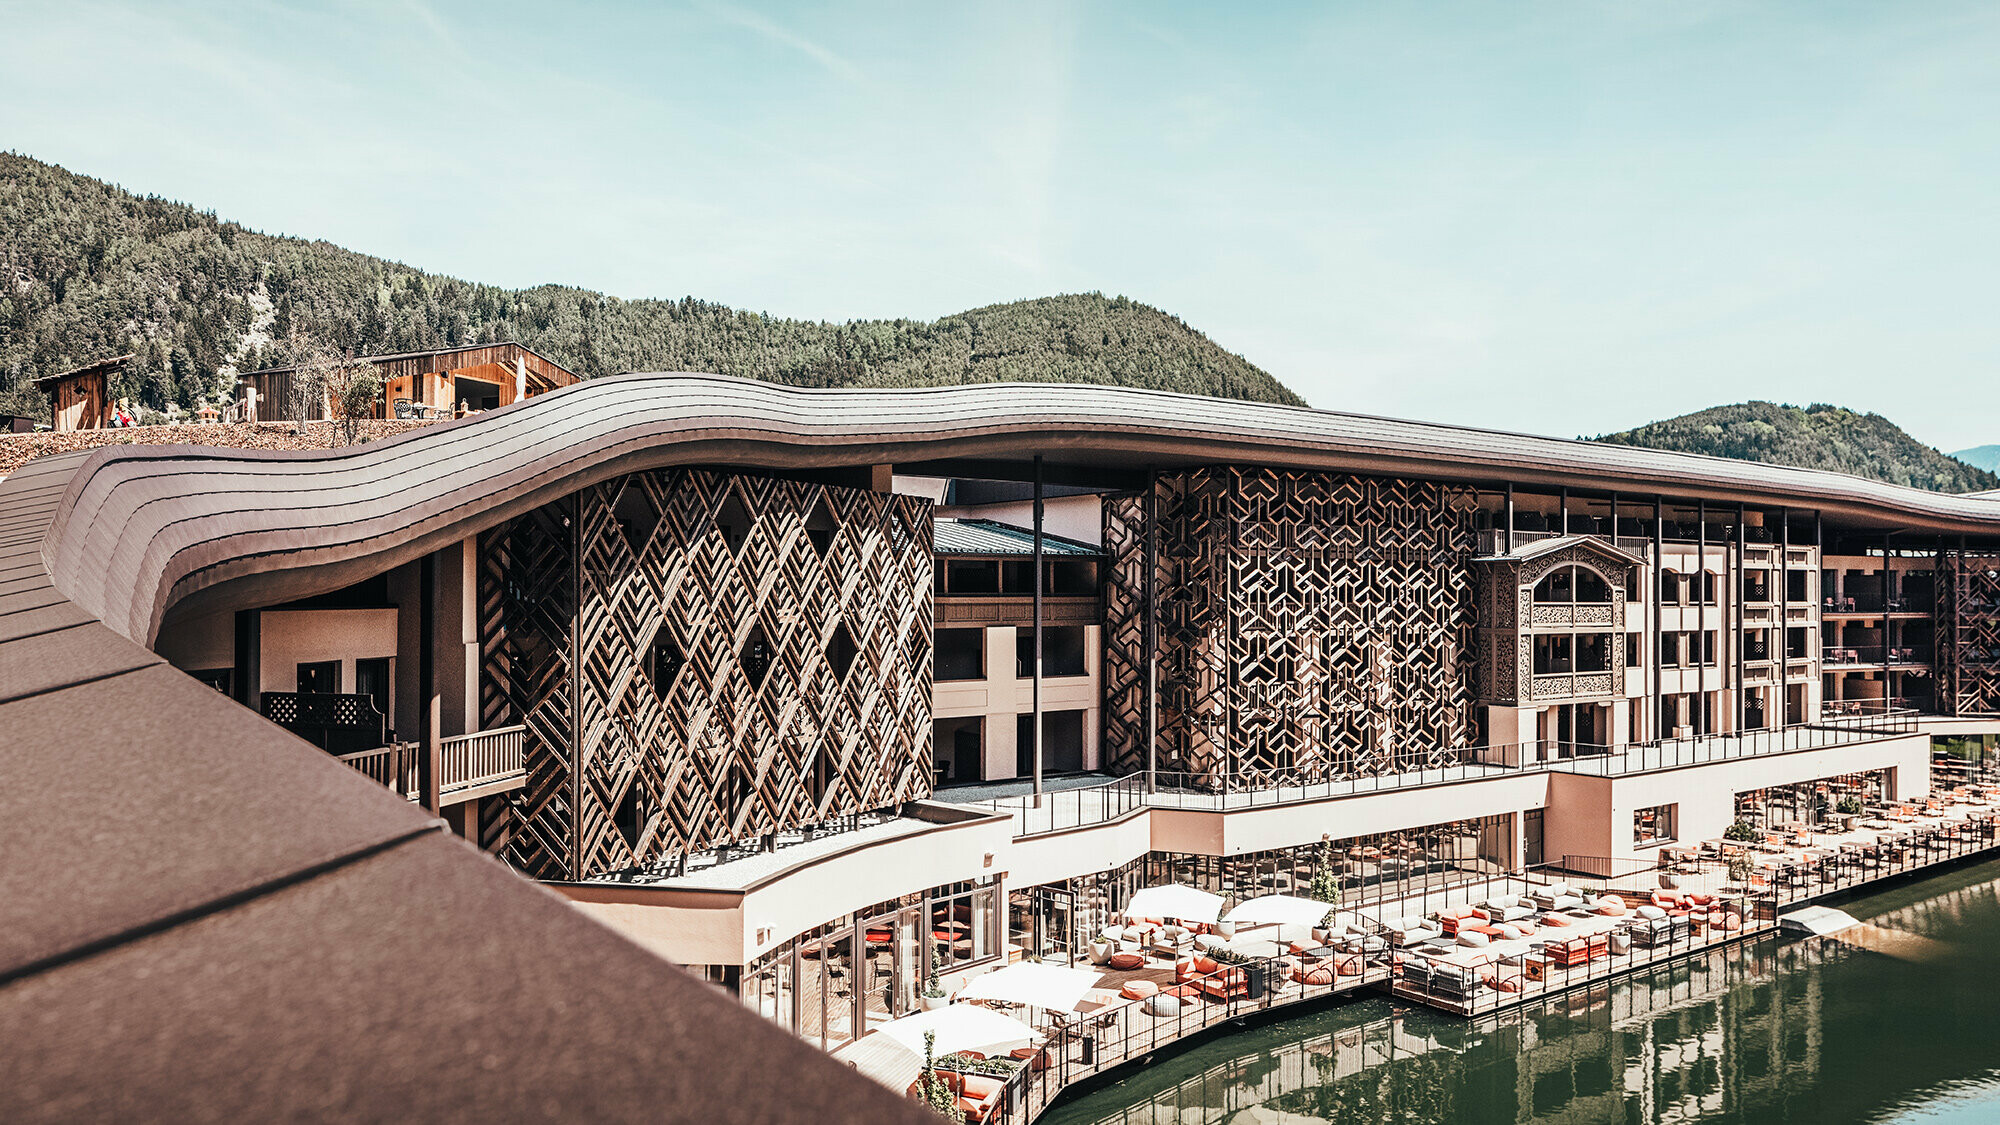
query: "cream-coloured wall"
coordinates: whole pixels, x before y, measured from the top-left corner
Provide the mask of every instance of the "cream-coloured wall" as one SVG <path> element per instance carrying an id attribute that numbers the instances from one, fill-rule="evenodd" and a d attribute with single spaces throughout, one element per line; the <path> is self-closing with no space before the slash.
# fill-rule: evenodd
<path id="1" fill-rule="evenodd" d="M 1615 854 L 1610 835 L 1610 812 L 1612 803 L 1612 779 L 1587 775 L 1556 772 L 1549 775 L 1547 804 L 1544 819 L 1544 861 L 1559 864 L 1565 856 L 1609 857 Z"/>
<path id="2" fill-rule="evenodd" d="M 1759 756 L 1620 777 L 1610 780 L 1608 812 L 1593 804 L 1583 811 L 1587 817 L 1604 816 L 1610 852 L 1575 852 L 1624 858 L 1651 854 L 1654 848 L 1635 849 L 1632 838 L 1632 814 L 1638 809 L 1667 804 L 1678 804 L 1677 840 L 1690 841 L 1718 838 L 1734 819 L 1734 795 L 1743 791 L 1879 769 L 1896 770 L 1895 796 L 1902 800 L 1925 795 L 1930 791 L 1930 747 L 1928 735 L 1914 734 L 1905 737 L 1853 745 Z M 1557 820 L 1559 812 L 1552 801 L 1550 820 Z"/>
<path id="3" fill-rule="evenodd" d="M 788 871 L 748 891 L 698 891 L 604 884 L 559 885 L 554 888 L 609 925 L 660 954 L 683 964 L 744 964 L 772 948 L 826 921 L 909 893 L 940 885 L 991 877 L 1004 872 L 1012 840 L 1012 818 L 1002 816 L 941 825 L 922 833 L 861 846 Z"/>
<path id="4" fill-rule="evenodd" d="M 1543 807 L 1547 798 L 1549 775 L 1538 771 L 1420 788 L 1381 791 L 1306 803 L 1222 812 L 1163 808 L 1152 809 L 1154 850 L 1229 855 L 1315 843 L 1324 835 L 1342 838 Z"/>
<path id="5" fill-rule="evenodd" d="M 337 660 L 341 665 L 341 691 L 353 690 L 355 660 L 397 656 L 397 612 L 396 608 L 267 610 L 261 613 L 259 691 L 292 692 L 297 690 L 297 664 Z"/>
<path id="6" fill-rule="evenodd" d="M 1017 716 L 1033 712 L 1033 679 L 1016 676 L 1016 627 L 999 626 L 983 629 L 985 679 L 974 681 L 937 681 L 933 687 L 933 718 L 938 719 L 984 717 L 983 763 L 985 780 L 1004 779 L 1017 776 Z M 1083 710 L 1083 766 L 1093 770 L 1099 766 L 1102 642 L 1100 625 L 1085 626 L 1085 675 L 1044 678 L 1042 690 L 1043 711 Z"/>

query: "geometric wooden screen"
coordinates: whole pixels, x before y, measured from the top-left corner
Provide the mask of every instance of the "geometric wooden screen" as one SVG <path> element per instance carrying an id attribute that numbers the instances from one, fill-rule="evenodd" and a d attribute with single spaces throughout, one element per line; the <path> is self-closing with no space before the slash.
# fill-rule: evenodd
<path id="1" fill-rule="evenodd" d="M 1947 550 L 1939 552 L 1934 579 L 1934 666 L 1936 673 L 1935 708 L 1942 713 L 1957 715 L 1987 715 L 2000 713 L 2000 554 Z"/>
<path id="2" fill-rule="evenodd" d="M 1392 773 L 1456 762 L 1470 739 L 1471 699 L 1467 660 L 1474 614 L 1469 561 L 1475 545 L 1469 494 L 1430 482 L 1256 469 L 1210 468 L 1159 477 L 1156 491 L 1159 636 L 1159 769 L 1189 773 L 1197 784 L 1228 788 Z M 1106 504 L 1106 750 L 1114 769 L 1130 772 L 1144 765 L 1143 670 L 1138 617 L 1143 616 L 1143 500 L 1126 496 Z"/>
<path id="3" fill-rule="evenodd" d="M 636 473 L 593 486 L 503 528 L 483 554 L 493 586 L 542 600 L 483 595 L 493 615 L 483 661 L 493 689 L 528 726 L 528 786 L 519 796 L 508 859 L 537 878 L 582 878 L 921 798 L 931 793 L 932 568 L 929 505 L 920 499 L 802 482 L 691 470 Z M 565 517 L 566 550 L 546 548 Z"/>

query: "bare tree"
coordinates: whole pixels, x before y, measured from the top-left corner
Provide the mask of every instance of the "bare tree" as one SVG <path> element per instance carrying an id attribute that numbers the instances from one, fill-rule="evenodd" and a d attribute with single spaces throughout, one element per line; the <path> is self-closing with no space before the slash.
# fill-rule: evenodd
<path id="1" fill-rule="evenodd" d="M 360 421 L 371 417 L 383 391 L 383 382 L 375 367 L 310 336 L 294 335 L 288 345 L 293 367 L 284 400 L 285 414 L 297 424 L 302 434 L 306 423 L 321 415 L 335 422 L 335 439 L 351 445 L 358 439 Z"/>

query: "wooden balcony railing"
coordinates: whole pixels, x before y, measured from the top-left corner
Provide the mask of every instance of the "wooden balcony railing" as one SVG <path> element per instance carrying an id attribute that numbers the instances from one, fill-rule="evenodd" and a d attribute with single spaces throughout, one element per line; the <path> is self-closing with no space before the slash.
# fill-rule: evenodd
<path id="1" fill-rule="evenodd" d="M 492 787 L 511 788 L 525 782 L 524 747 L 524 727 L 518 725 L 444 738 L 441 745 L 440 792 L 446 798 Z M 339 756 L 341 761 L 396 792 L 414 800 L 421 798 L 418 773 L 419 745 L 413 742 L 397 742 L 383 747 Z"/>
<path id="2" fill-rule="evenodd" d="M 524 726 L 516 725 L 442 739 L 442 791 L 448 794 L 457 791 L 478 788 L 524 777 Z"/>

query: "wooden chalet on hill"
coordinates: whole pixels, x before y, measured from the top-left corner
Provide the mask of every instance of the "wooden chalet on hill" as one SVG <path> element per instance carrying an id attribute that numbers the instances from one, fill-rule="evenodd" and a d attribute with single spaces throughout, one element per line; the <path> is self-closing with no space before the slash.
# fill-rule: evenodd
<path id="1" fill-rule="evenodd" d="M 575 383 L 582 378 L 520 343 L 510 342 L 445 349 L 359 357 L 381 371 L 385 391 L 372 416 L 378 418 L 447 416 L 462 404 L 471 411 L 493 409 Z M 240 379 L 252 421 L 290 420 L 284 414 L 297 367 L 274 367 L 246 373 Z M 315 402 L 304 420 L 321 420 L 330 416 L 325 402 Z"/>
<path id="2" fill-rule="evenodd" d="M 111 424 L 111 401 L 108 385 L 109 376 L 120 369 L 135 356 L 128 354 L 99 360 L 72 370 L 39 378 L 34 381 L 35 388 L 50 396 L 53 406 L 52 428 L 57 432 L 105 428 Z"/>

